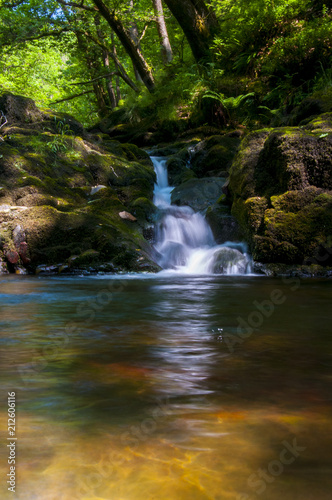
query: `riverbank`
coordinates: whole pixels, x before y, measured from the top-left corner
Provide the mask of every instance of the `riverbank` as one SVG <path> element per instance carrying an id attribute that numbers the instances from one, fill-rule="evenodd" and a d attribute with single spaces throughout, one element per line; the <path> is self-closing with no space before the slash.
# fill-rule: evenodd
<path id="1" fill-rule="evenodd" d="M 148 154 L 136 145 L 115 141 L 112 133 L 88 132 L 71 116 L 37 108 L 31 99 L 4 93 L 0 99 L 1 108 L 7 121 L 1 125 L 0 162 L 0 232 L 1 236 L 0 269 L 2 273 L 79 273 L 158 272 L 160 268 L 155 247 L 154 225 L 159 215 L 153 200 L 153 191 L 156 179 L 152 162 Z M 254 260 L 254 272 L 272 275 L 331 276 L 332 266 L 332 113 L 327 113 L 319 117 L 311 117 L 298 127 L 266 129 L 250 132 L 241 129 L 230 131 L 209 127 L 203 127 L 182 133 L 170 144 L 149 144 L 149 153 L 167 158 L 168 182 L 174 187 L 171 204 L 189 207 L 203 216 L 211 228 L 216 244 L 245 242 Z"/>

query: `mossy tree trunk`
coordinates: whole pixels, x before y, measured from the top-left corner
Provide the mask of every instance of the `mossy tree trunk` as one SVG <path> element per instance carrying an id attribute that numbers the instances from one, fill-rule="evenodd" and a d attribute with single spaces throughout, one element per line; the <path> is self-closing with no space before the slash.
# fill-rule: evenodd
<path id="1" fill-rule="evenodd" d="M 203 63 L 211 60 L 212 56 L 210 46 L 218 27 L 218 22 L 216 17 L 211 8 L 206 6 L 203 0 L 165 0 L 166 4 L 180 25 L 184 33 L 191 48 L 194 57 L 197 63 Z"/>

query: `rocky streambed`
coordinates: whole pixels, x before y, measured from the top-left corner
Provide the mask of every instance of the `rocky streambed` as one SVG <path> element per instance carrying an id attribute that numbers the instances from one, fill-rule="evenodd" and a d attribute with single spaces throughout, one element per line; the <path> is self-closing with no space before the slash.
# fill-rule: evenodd
<path id="1" fill-rule="evenodd" d="M 33 100 L 4 93 L 0 98 L 2 116 L 0 133 L 0 269 L 2 273 L 68 272 L 73 273 L 146 271 L 157 272 L 153 226 L 157 216 L 153 200 L 153 189 L 156 178 L 149 154 L 135 145 L 112 139 L 112 134 L 95 130 L 89 134 L 72 116 L 37 108 Z M 150 154 L 167 157 L 169 184 L 176 186 L 172 194 L 172 204 L 191 207 L 205 215 L 218 245 L 228 241 L 246 242 L 254 259 L 254 271 L 266 274 L 330 275 L 332 263 L 332 112 L 309 118 L 297 127 L 282 127 L 246 132 L 239 130 L 200 129 L 187 132 L 171 144 L 147 144 Z"/>

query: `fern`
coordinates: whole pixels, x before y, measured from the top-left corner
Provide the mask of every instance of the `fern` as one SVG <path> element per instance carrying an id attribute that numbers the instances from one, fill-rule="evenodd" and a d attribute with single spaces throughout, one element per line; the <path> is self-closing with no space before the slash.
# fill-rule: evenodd
<path id="1" fill-rule="evenodd" d="M 243 101 L 250 97 L 251 97 L 255 96 L 253 92 L 247 94 L 243 94 L 236 97 L 225 97 L 225 95 L 223 94 L 209 90 L 204 93 L 205 94 L 201 97 L 204 98 L 208 98 L 216 100 L 221 103 L 226 110 L 233 110 L 239 108 Z"/>

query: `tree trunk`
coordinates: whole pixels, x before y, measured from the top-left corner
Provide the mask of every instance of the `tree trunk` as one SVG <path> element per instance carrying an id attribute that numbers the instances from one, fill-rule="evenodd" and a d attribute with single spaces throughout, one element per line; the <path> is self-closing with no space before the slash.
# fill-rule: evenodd
<path id="1" fill-rule="evenodd" d="M 156 17 L 157 27 L 159 37 L 161 46 L 161 53 L 164 64 L 167 64 L 171 62 L 173 57 L 172 50 L 168 35 L 167 29 L 163 12 L 162 0 L 152 0 Z"/>
<path id="2" fill-rule="evenodd" d="M 89 71 L 92 76 L 99 72 L 98 69 L 98 60 L 92 57 L 90 48 L 81 34 L 76 32 L 76 35 L 78 47 L 82 54 L 84 55 L 87 67 Z M 108 112 L 107 105 L 105 99 L 105 95 L 104 90 L 101 83 L 97 82 L 93 82 L 92 84 L 97 103 L 98 111 L 98 116 L 102 117 L 106 116 Z"/>
<path id="3" fill-rule="evenodd" d="M 129 32 L 132 39 L 135 45 L 138 49 L 139 50 L 141 50 L 139 40 L 139 34 L 137 25 L 135 21 L 133 21 L 129 26 Z M 136 80 L 139 82 L 143 82 L 138 71 L 135 65 L 133 65 L 133 68 Z M 133 0 L 129 0 L 129 12 L 133 10 L 134 8 L 134 4 Z"/>
<path id="4" fill-rule="evenodd" d="M 141 52 L 132 39 L 129 32 L 123 25 L 118 16 L 108 8 L 102 0 L 93 0 L 100 13 L 105 19 L 109 25 L 114 31 L 136 68 L 145 85 L 150 92 L 154 90 L 154 79 L 151 71 Z"/>
<path id="5" fill-rule="evenodd" d="M 165 2 L 180 25 L 187 39 L 190 46 L 196 62 L 201 63 L 211 60 L 212 57 L 210 49 L 210 45 L 218 28 L 218 24 L 217 19 L 214 13 L 210 8 L 206 6 L 204 0 L 165 0 Z"/>
<path id="6" fill-rule="evenodd" d="M 110 100 L 111 108 L 114 109 L 118 105 L 115 92 L 113 85 L 112 78 L 111 76 L 106 78 L 106 84 L 108 95 Z M 107 54 L 105 50 L 105 52 L 103 55 L 103 59 L 104 67 L 108 69 L 110 68 L 108 52 Z"/>
<path id="7" fill-rule="evenodd" d="M 106 77 L 106 87 L 111 107 L 113 109 L 118 106 L 117 105 L 117 101 L 112 81 L 112 76 L 108 76 L 110 77 Z M 106 69 L 110 72 L 110 67 L 109 54 L 105 47 L 102 50 L 102 54 L 103 64 Z M 95 26 L 96 24 L 98 38 L 103 42 L 104 38 L 104 36 L 100 28 L 100 18 L 98 14 L 96 17 L 95 15 Z"/>

